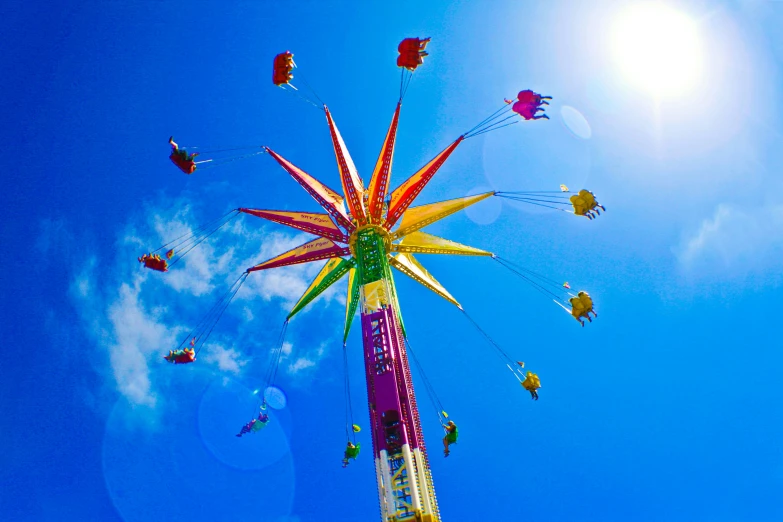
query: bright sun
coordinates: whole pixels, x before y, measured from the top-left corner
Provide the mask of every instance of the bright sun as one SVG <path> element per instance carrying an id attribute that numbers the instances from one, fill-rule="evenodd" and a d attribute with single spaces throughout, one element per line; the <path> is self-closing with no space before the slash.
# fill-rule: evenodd
<path id="1" fill-rule="evenodd" d="M 701 48 L 697 29 L 692 20 L 682 13 L 660 3 L 635 4 L 624 12 L 620 13 L 617 19 L 612 41 L 615 58 L 629 81 L 649 91 L 655 95 L 682 95 L 694 86 L 701 70 Z"/>

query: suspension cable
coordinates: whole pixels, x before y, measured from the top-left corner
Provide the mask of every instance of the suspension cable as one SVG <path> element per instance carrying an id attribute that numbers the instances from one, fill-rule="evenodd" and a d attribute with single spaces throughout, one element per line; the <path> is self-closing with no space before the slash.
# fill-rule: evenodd
<path id="1" fill-rule="evenodd" d="M 230 152 L 235 151 L 252 149 L 262 147 L 256 144 L 252 145 L 242 146 L 231 146 L 227 147 L 213 146 L 212 147 L 206 146 L 182 146 L 181 149 L 195 150 L 199 150 L 199 155 L 200 154 L 210 154 L 222 152 Z M 201 149 L 210 149 L 208 150 L 200 150 Z"/>
<path id="2" fill-rule="evenodd" d="M 211 168 L 217 166 L 224 165 L 236 161 L 260 155 L 265 153 L 265 150 L 261 150 L 256 152 L 239 156 L 235 156 L 226 158 L 215 158 L 193 162 L 197 165 L 203 165 L 201 169 Z"/>
<path id="3" fill-rule="evenodd" d="M 314 88 L 310 85 L 305 76 L 299 69 L 295 62 L 294 63 L 292 59 L 293 66 L 297 69 L 297 73 L 303 81 L 305 85 L 321 104 L 323 107 L 325 104 L 321 98 L 318 95 Z"/>
<path id="4" fill-rule="evenodd" d="M 466 139 L 478 136 L 485 133 L 492 131 L 515 124 L 519 123 L 519 121 L 513 121 L 513 122 L 502 125 L 492 128 L 494 126 L 501 122 L 499 122 L 480 131 L 474 133 L 466 137 Z"/>
<path id="5" fill-rule="evenodd" d="M 514 201 L 518 201 L 526 203 L 533 205 L 547 208 L 568 213 L 570 213 L 568 210 L 561 208 L 541 203 L 537 203 L 529 200 L 520 198 L 506 197 L 506 198 Z M 498 197 L 504 197 L 503 195 Z"/>
<path id="6" fill-rule="evenodd" d="M 149 253 L 155 253 L 165 249 L 166 250 L 173 248 L 177 248 L 178 246 L 177 242 L 182 240 L 183 244 L 189 236 L 195 236 L 198 232 L 206 229 L 210 226 L 230 216 L 234 213 L 238 213 L 240 209 L 232 209 L 232 210 L 221 216 L 199 226 L 193 230 L 185 233 Z"/>
<path id="7" fill-rule="evenodd" d="M 544 197 L 548 197 L 553 198 L 557 196 L 510 196 L 502 194 L 498 197 L 502 197 L 513 200 L 529 202 L 537 202 L 557 204 L 562 205 L 566 205 L 570 206 L 572 204 L 566 200 L 561 200 L 539 199 L 537 198 Z"/>
<path id="8" fill-rule="evenodd" d="M 246 272 L 241 275 L 238 278 L 210 309 L 205 316 L 200 319 L 196 326 L 183 340 L 175 349 L 180 350 L 189 342 L 195 350 L 196 356 L 207 342 L 213 330 L 219 321 L 228 306 L 246 280 L 248 273 Z"/>
<path id="9" fill-rule="evenodd" d="M 566 198 L 565 194 L 573 194 L 573 192 L 569 190 L 542 190 L 540 191 L 498 191 L 498 194 L 509 195 L 530 195 L 553 194 L 562 194 L 564 198 Z M 558 197 L 556 196 L 546 196 L 549 197 Z"/>
<path id="10" fill-rule="evenodd" d="M 428 378 L 411 345 L 408 338 L 404 336 L 404 340 L 407 348 L 407 352 L 411 354 L 412 358 L 425 386 L 425 390 L 434 408 L 435 409 L 441 425 L 444 425 L 444 415 L 446 415 L 445 409 L 439 399 L 431 382 Z"/>
<path id="11" fill-rule="evenodd" d="M 346 434 L 346 438 L 356 444 L 356 439 L 355 432 L 353 428 L 354 423 L 353 416 L 351 393 L 347 351 L 347 347 L 346 343 L 343 343 L 343 364 L 344 376 L 345 408 L 346 421 L 345 426 Z"/>
<path id="12" fill-rule="evenodd" d="M 471 133 L 486 123 L 490 121 L 494 118 L 499 117 L 499 113 L 503 112 L 509 108 L 508 105 L 504 105 L 504 106 L 494 112 L 465 133 L 466 135 Z"/>
<path id="13" fill-rule="evenodd" d="M 553 299 L 558 303 L 564 300 L 557 294 L 515 269 L 510 266 L 499 259 L 495 259 L 503 266 L 519 277 L 526 281 L 538 291 L 544 295 Z"/>
<path id="14" fill-rule="evenodd" d="M 406 68 L 402 68 L 401 77 L 401 87 L 400 102 L 404 98 L 414 77 L 414 73 L 410 71 L 409 72 Z M 403 77 L 404 79 L 404 87 L 403 84 Z"/>
<path id="15" fill-rule="evenodd" d="M 277 350 L 276 357 L 273 352 L 274 363 L 270 370 L 270 376 L 267 380 L 270 386 L 274 385 L 280 362 L 283 348 L 285 341 L 285 337 L 287 330 L 289 322 L 290 321 L 286 320 L 283 325 L 280 336 L 279 342 L 280 342 L 279 346 Z"/>
<path id="16" fill-rule="evenodd" d="M 303 94 L 294 86 L 290 84 L 281 84 L 279 87 L 283 90 L 301 99 L 315 108 L 319 110 L 323 110 L 323 107 L 318 105 L 318 104 L 311 100 Z M 290 89 L 285 88 L 284 85 L 287 85 Z"/>
<path id="17" fill-rule="evenodd" d="M 462 311 L 465 316 L 496 350 L 501 360 L 518 381 L 522 383 L 522 380 L 517 372 L 513 367 L 516 363 L 503 349 L 500 345 L 495 342 L 472 318 L 464 309 Z"/>
<path id="18" fill-rule="evenodd" d="M 515 115 L 511 115 L 499 120 L 488 123 L 472 133 L 467 135 L 466 138 L 474 137 L 487 132 L 511 125 L 519 121 L 515 121 L 504 125 L 499 124 L 518 117 Z"/>
<path id="19" fill-rule="evenodd" d="M 192 237 L 178 245 L 171 248 L 173 250 L 183 247 L 185 251 L 179 252 L 175 251 L 176 256 L 168 266 L 172 266 L 178 262 L 193 249 L 216 233 L 239 215 L 238 209 L 233 211 L 236 214 L 231 215 L 212 230 L 199 236 L 194 235 Z"/>
<path id="20" fill-rule="evenodd" d="M 238 279 L 239 283 L 230 295 L 226 300 L 215 320 L 206 335 L 203 342 L 197 352 L 206 344 L 214 328 L 217 324 L 221 318 L 230 303 L 236 295 L 246 280 L 249 274 L 250 273 L 246 272 Z"/>
<path id="21" fill-rule="evenodd" d="M 573 296 L 570 292 L 567 292 L 562 284 L 555 280 L 519 265 L 507 259 L 495 256 L 495 260 L 516 273 L 517 270 L 524 272 L 531 276 L 539 279 L 561 292 Z"/>
<path id="22" fill-rule="evenodd" d="M 505 105 L 494 112 L 476 125 L 464 134 L 465 139 L 472 137 L 516 123 L 514 122 L 503 125 L 499 125 L 508 120 L 516 117 L 515 113 L 507 117 L 506 114 L 511 110 L 511 106 Z"/>

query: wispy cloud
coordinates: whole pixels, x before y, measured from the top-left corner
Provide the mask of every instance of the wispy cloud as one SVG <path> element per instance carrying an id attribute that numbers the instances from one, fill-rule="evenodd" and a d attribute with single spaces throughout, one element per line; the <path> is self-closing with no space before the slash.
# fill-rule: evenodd
<path id="1" fill-rule="evenodd" d="M 148 308 L 140 299 L 141 289 L 144 285 L 145 274 L 138 274 L 119 284 L 113 290 L 114 298 L 107 302 L 99 286 L 100 279 L 96 259 L 90 259 L 71 283 L 71 294 L 79 310 L 86 333 L 94 342 L 99 353 L 107 357 L 112 378 L 118 391 L 134 404 L 155 407 L 158 398 L 152 387 L 148 362 L 158 347 L 171 345 L 173 341 L 170 330 L 155 318 L 156 313 Z"/>
<path id="2" fill-rule="evenodd" d="M 284 343 L 281 359 L 281 364 L 285 364 L 286 372 L 290 375 L 296 375 L 306 370 L 316 368 L 326 354 L 326 344 L 322 343 L 316 348 L 293 354 L 292 345 L 289 343 Z"/>
<path id="3" fill-rule="evenodd" d="M 155 319 L 139 299 L 141 285 L 137 282 L 132 286 L 124 283 L 120 285 L 118 298 L 108 306 L 108 317 L 111 327 L 110 332 L 112 339 L 108 346 L 109 355 L 114 377 L 120 392 L 135 403 L 154 407 L 157 395 L 151 390 L 150 371 L 147 361 L 163 346 L 171 346 L 175 344 L 166 326 Z"/>
<path id="4" fill-rule="evenodd" d="M 684 237 L 680 244 L 674 251 L 682 267 L 688 271 L 712 275 L 719 273 L 730 275 L 740 275 L 756 271 L 763 271 L 772 266 L 780 266 L 779 258 L 783 250 L 783 205 L 767 205 L 756 208 L 744 209 L 731 205 L 721 204 L 716 209 L 712 217 L 704 219 L 696 231 Z"/>
<path id="5" fill-rule="evenodd" d="M 309 370 L 317 368 L 320 362 L 327 354 L 326 347 L 326 343 L 320 343 L 316 348 L 303 350 L 295 348 L 293 342 L 285 341 L 280 348 L 279 359 L 280 368 L 284 370 L 287 375 L 294 376 L 303 375 L 307 374 Z M 268 352 L 272 356 L 277 353 L 277 347 L 273 347 Z"/>
<path id="6" fill-rule="evenodd" d="M 253 299 L 260 297 L 266 301 L 278 298 L 282 300 L 281 306 L 289 310 L 302 295 L 324 262 L 294 265 L 251 273 L 243 289 L 237 297 L 241 299 Z M 310 240 L 310 236 L 303 234 L 292 236 L 277 232 L 265 234 L 255 233 L 260 248 L 242 261 L 241 266 L 248 268 L 296 247 Z"/>
<path id="7" fill-rule="evenodd" d="M 216 364 L 221 371 L 232 372 L 230 373 L 239 374 L 241 368 L 247 365 L 248 361 L 244 359 L 240 352 L 233 348 L 226 348 L 221 345 L 213 344 L 209 346 L 209 350 L 203 360 L 209 363 Z"/>
<path id="8" fill-rule="evenodd" d="M 315 367 L 316 361 L 313 360 L 306 357 L 300 357 L 290 364 L 288 366 L 287 370 L 289 374 L 295 374 L 305 369 Z"/>
<path id="9" fill-rule="evenodd" d="M 305 242 L 311 238 L 305 234 L 287 235 L 263 225 L 250 227 L 238 220 L 199 246 L 164 275 L 140 268 L 134 259 L 152 245 L 158 245 L 196 229 L 195 212 L 184 204 L 175 216 L 164 220 L 162 208 L 146 208 L 146 220 L 129 222 L 118 240 L 114 259 L 80 260 L 80 265 L 71 282 L 71 296 L 78 309 L 84 329 L 95 344 L 98 355 L 106 358 L 106 378 L 132 404 L 154 408 L 170 389 L 170 369 L 161 356 L 173 349 L 214 302 L 245 269 Z M 287 310 L 298 300 L 322 265 L 301 265 L 254 273 L 249 276 L 234 306 L 230 307 L 222 321 L 234 320 L 243 325 L 270 315 L 269 305 Z M 249 362 L 249 356 L 232 344 L 243 335 L 239 330 L 229 340 L 215 334 L 198 357 L 199 370 L 240 374 Z M 324 346 L 293 355 L 293 344 L 285 343 L 280 367 L 292 376 L 316 367 L 324 355 Z M 49 223 L 42 231 L 38 246 L 39 250 L 48 251 L 62 224 Z M 334 289 L 321 297 L 319 307 L 329 303 L 342 293 Z"/>
<path id="10" fill-rule="evenodd" d="M 221 255 L 216 254 L 215 242 L 205 241 L 188 252 L 187 256 L 180 261 L 178 270 L 171 270 L 163 281 L 176 291 L 182 293 L 189 293 L 196 297 L 212 292 L 215 288 L 215 281 L 230 272 L 232 267 L 234 248 L 230 247 Z M 190 207 L 185 206 L 172 217 L 165 220 L 158 214 L 153 215 L 151 224 L 156 232 L 158 244 L 194 233 L 194 219 Z M 183 248 L 190 248 L 189 244 Z M 129 243 L 133 241 L 126 239 Z"/>

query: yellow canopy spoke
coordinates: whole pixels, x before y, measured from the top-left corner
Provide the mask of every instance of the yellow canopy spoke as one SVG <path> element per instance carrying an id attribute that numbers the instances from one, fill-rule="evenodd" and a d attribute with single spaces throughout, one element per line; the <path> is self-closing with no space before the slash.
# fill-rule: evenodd
<path id="1" fill-rule="evenodd" d="M 400 226 L 396 231 L 392 233 L 392 239 L 397 239 L 411 233 L 491 196 L 495 193 L 490 192 L 482 194 L 438 202 L 426 205 L 410 208 L 404 214 L 401 221 Z"/>
<path id="2" fill-rule="evenodd" d="M 392 251 L 404 253 L 444 254 L 478 256 L 494 256 L 491 252 L 486 251 L 465 245 L 443 238 L 422 232 L 417 231 L 403 237 L 399 243 L 391 245 Z"/>
<path id="3" fill-rule="evenodd" d="M 463 308 L 446 289 L 409 253 L 400 253 L 395 256 L 390 256 L 389 259 L 390 264 L 400 271 L 434 292 L 461 309 Z"/>

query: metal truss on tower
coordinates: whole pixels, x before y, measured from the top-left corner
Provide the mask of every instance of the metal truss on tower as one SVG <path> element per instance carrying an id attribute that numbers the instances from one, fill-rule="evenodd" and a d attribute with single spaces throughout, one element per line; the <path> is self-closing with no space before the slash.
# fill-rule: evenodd
<path id="1" fill-rule="evenodd" d="M 411 521 L 434 522 L 440 520 L 425 449 L 408 366 L 394 308 L 389 305 L 383 305 L 379 310 L 362 314 L 362 329 L 366 376 L 372 432 L 373 448 L 382 517 L 384 521 Z"/>

